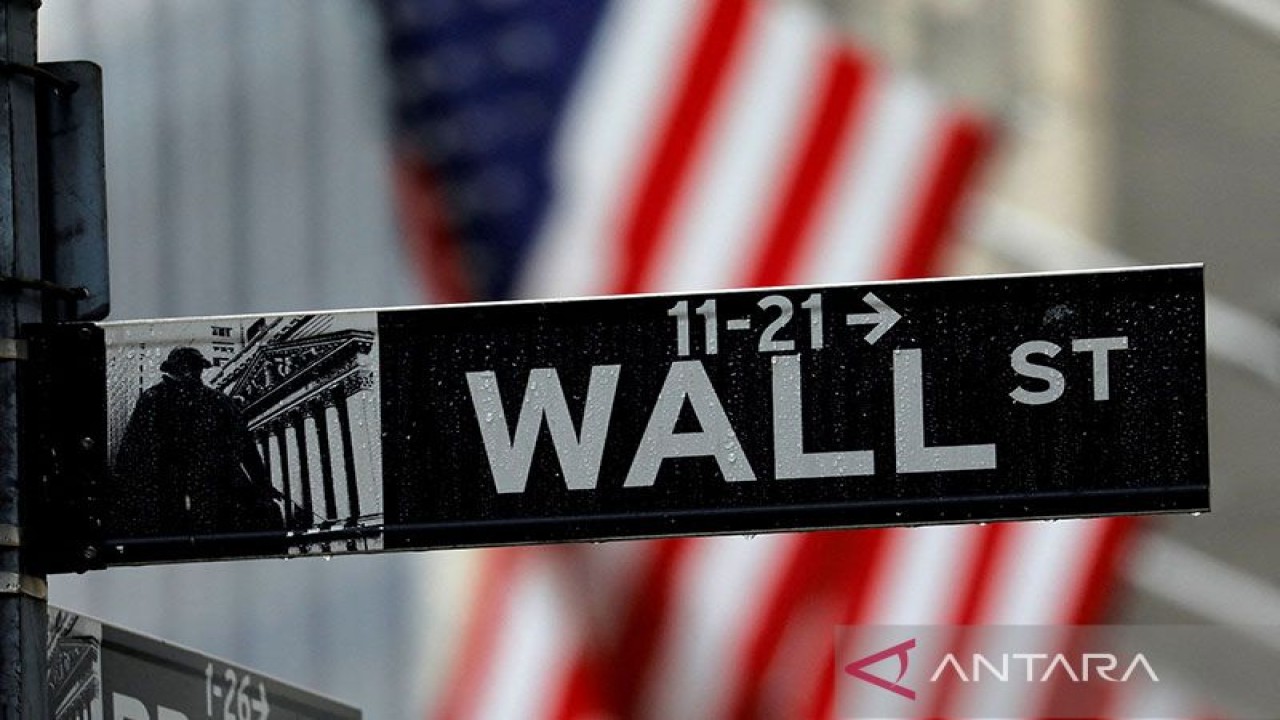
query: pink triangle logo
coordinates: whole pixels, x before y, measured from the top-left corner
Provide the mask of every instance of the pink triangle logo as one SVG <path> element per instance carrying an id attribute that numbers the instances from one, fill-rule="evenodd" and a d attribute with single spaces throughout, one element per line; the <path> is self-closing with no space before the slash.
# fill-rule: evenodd
<path id="1" fill-rule="evenodd" d="M 909 663 L 908 651 L 916 647 L 916 640 L 913 638 L 906 641 L 877 652 L 857 660 L 845 666 L 844 671 L 851 676 L 914 701 L 916 697 L 915 691 L 900 684 L 907 671 Z M 897 656 L 899 669 L 896 679 L 891 681 L 867 671 L 868 666 L 874 665 L 888 658 Z"/>

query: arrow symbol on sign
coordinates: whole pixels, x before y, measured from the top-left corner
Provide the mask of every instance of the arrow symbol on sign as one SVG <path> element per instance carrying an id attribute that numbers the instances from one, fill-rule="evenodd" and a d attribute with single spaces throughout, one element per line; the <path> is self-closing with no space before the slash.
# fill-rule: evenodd
<path id="1" fill-rule="evenodd" d="M 875 325 L 865 337 L 867 343 L 874 344 L 898 322 L 902 316 L 874 294 L 869 292 L 862 299 L 876 312 L 850 314 L 846 315 L 846 324 L 850 326 L 861 325 Z"/>

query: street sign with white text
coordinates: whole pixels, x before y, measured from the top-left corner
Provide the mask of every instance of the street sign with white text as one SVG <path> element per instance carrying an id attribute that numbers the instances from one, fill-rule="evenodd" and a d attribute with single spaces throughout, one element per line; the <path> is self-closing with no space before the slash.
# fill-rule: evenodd
<path id="1" fill-rule="evenodd" d="M 360 720 L 361 711 L 319 694 L 302 689 L 238 665 L 52 606 L 49 610 L 48 681 L 51 715 L 54 720 L 315 720 Z"/>
<path id="2" fill-rule="evenodd" d="M 364 311 L 64 325 L 38 329 L 32 342 L 38 376 L 26 388 L 41 397 L 40 442 L 58 455 L 47 470 L 43 509 L 63 531 L 41 539 L 50 570 L 221 557 L 260 556 L 1207 510 L 1208 484 L 1202 268 L 1176 266 L 1126 270 Z"/>

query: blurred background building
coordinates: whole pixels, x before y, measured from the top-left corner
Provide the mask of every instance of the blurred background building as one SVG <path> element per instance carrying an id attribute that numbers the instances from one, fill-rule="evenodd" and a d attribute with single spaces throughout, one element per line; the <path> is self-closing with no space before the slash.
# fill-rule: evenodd
<path id="1" fill-rule="evenodd" d="M 427 300 L 401 253 L 393 207 L 381 26 L 375 7 L 354 1 L 294 2 L 171 2 L 167 0 L 46 3 L 40 13 L 41 58 L 90 58 L 104 67 L 114 319 L 411 304 Z M 52 602 L 229 659 L 242 658 L 255 669 L 348 699 L 372 718 L 417 718 L 425 706 L 423 648 L 430 640 L 420 586 L 430 581 L 426 555 L 388 555 L 353 558 L 227 563 L 132 569 L 53 580 Z"/>
<path id="2" fill-rule="evenodd" d="M 948 263 L 952 272 L 1038 271 L 1133 263 L 1205 261 L 1208 265 L 1213 514 L 1150 520 L 1125 562 L 1113 621 L 1211 623 L 1240 629 L 1240 654 L 1213 658 L 1187 647 L 1166 650 L 1215 706 L 1263 715 L 1280 705 L 1273 679 L 1280 664 L 1280 506 L 1271 491 L 1280 384 L 1280 282 L 1280 4 L 1274 0 L 813 0 L 833 21 L 896 67 L 918 73 L 1000 118 L 1005 133 Z M 103 65 L 105 77 L 114 319 L 422 303 L 439 296 L 407 256 L 394 211 L 391 84 L 379 6 L 360 1 L 45 0 L 40 23 L 41 59 L 91 59 Z M 477 552 L 461 552 L 212 564 L 114 570 L 51 580 L 50 602 L 192 646 L 360 705 L 371 718 L 421 717 L 447 672 Z"/>

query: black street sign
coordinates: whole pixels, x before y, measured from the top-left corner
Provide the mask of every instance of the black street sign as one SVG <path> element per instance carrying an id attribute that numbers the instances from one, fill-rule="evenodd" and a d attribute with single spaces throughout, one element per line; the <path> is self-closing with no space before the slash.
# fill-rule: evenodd
<path id="1" fill-rule="evenodd" d="M 38 398 L 37 446 L 47 452 L 39 494 L 51 533 L 38 541 L 50 571 L 177 560 L 960 522 L 1207 510 L 1208 482 L 1202 269 L 1196 265 L 1125 270 L 327 313 L 61 325 L 36 328 L 28 391 Z"/>
<path id="2" fill-rule="evenodd" d="M 49 703 L 53 720 L 333 720 L 360 720 L 360 711 L 342 703 L 209 656 L 60 609 L 50 608 L 48 654 Z"/>

